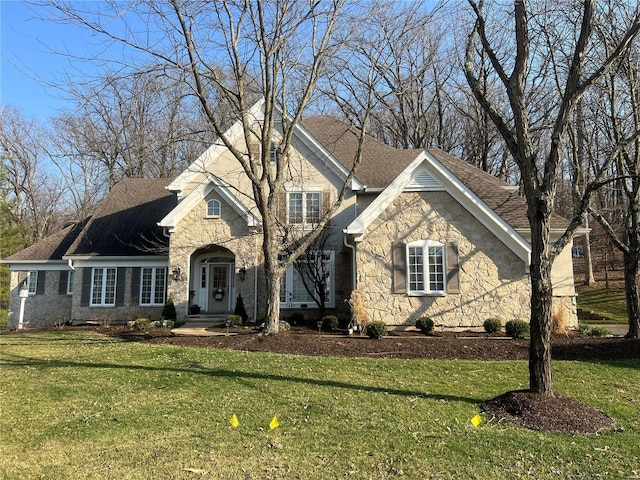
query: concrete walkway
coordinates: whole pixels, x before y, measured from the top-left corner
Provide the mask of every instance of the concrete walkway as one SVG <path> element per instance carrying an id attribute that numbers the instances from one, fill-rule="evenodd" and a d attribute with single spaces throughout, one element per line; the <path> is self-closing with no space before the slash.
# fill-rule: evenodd
<path id="1" fill-rule="evenodd" d="M 604 325 L 592 325 L 595 326 L 600 327 L 605 329 L 615 336 L 625 336 L 629 330 L 628 324 L 606 324 Z"/>
<path id="2" fill-rule="evenodd" d="M 178 335 L 195 336 L 225 336 L 227 335 L 226 331 L 216 332 L 207 331 L 207 329 L 216 326 L 220 326 L 220 324 L 187 323 L 179 327 L 171 330 L 171 333 Z M 228 335 L 236 335 L 235 333 L 231 333 Z"/>

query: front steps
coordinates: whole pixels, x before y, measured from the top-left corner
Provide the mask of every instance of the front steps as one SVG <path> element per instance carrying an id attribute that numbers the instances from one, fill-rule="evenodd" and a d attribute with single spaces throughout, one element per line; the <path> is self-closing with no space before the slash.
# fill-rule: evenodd
<path id="1" fill-rule="evenodd" d="M 194 324 L 195 325 L 217 326 L 224 325 L 226 321 L 229 314 L 224 313 L 220 314 L 208 313 L 204 312 L 199 314 L 188 315 L 186 319 L 186 323 L 190 325 Z"/>

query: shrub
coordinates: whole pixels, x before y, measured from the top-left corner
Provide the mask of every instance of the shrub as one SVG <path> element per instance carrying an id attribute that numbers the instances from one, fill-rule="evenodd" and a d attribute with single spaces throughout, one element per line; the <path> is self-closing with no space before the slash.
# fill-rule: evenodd
<path id="1" fill-rule="evenodd" d="M 177 317 L 176 309 L 173 301 L 170 297 L 166 302 L 163 308 L 162 313 L 162 317 L 167 320 L 173 320 L 175 321 Z"/>
<path id="2" fill-rule="evenodd" d="M 512 338 L 525 338 L 529 333 L 530 327 L 528 323 L 522 320 L 517 319 L 506 322 L 505 327 L 506 334 Z"/>
<path id="3" fill-rule="evenodd" d="M 256 316 L 256 321 L 258 324 L 262 324 L 265 323 L 266 319 L 266 314 L 261 314 Z"/>
<path id="4" fill-rule="evenodd" d="M 490 318 L 486 320 L 485 320 L 483 325 L 485 332 L 489 333 L 493 333 L 498 332 L 500 331 L 502 327 L 502 321 L 496 318 Z"/>
<path id="5" fill-rule="evenodd" d="M 242 317 L 239 315 L 232 314 L 227 316 L 227 321 L 230 326 L 242 325 L 243 321 Z"/>
<path id="6" fill-rule="evenodd" d="M 132 320 L 127 323 L 128 327 L 132 329 L 141 330 L 146 330 L 151 327 L 151 323 L 149 319 L 147 318 L 137 318 L 139 319 Z"/>
<path id="7" fill-rule="evenodd" d="M 366 332 L 366 330 L 370 320 L 367 313 L 364 305 L 364 301 L 362 297 L 362 293 L 357 290 L 353 290 L 348 301 L 350 307 L 351 315 L 350 329 L 356 325 L 361 332 Z"/>
<path id="8" fill-rule="evenodd" d="M 330 330 L 332 331 L 337 329 L 339 325 L 339 321 L 337 317 L 333 315 L 328 315 L 323 317 L 322 318 L 322 328 L 326 330 Z"/>
<path id="9" fill-rule="evenodd" d="M 583 323 L 579 323 L 578 328 L 580 332 L 584 335 L 588 335 L 590 331 L 590 326 L 587 324 Z"/>
<path id="10" fill-rule="evenodd" d="M 161 328 L 163 325 L 163 321 L 157 320 L 155 321 L 150 322 L 150 327 L 155 328 Z"/>
<path id="11" fill-rule="evenodd" d="M 245 308 L 243 300 L 241 294 L 238 294 L 234 311 L 234 315 L 240 316 L 242 318 L 242 322 L 246 322 L 248 319 L 248 315 Z"/>
<path id="12" fill-rule="evenodd" d="M 366 333 L 369 338 L 379 339 L 386 335 L 387 331 L 387 326 L 385 322 L 378 321 L 368 323 L 366 330 Z"/>
<path id="13" fill-rule="evenodd" d="M 286 321 L 280 321 L 279 324 L 279 329 L 282 331 L 288 331 L 291 329 L 291 325 Z"/>
<path id="14" fill-rule="evenodd" d="M 162 322 L 162 326 L 166 328 L 171 328 L 175 326 L 177 322 L 175 322 L 171 320 L 165 320 L 163 321 Z"/>
<path id="15" fill-rule="evenodd" d="M 429 334 L 433 332 L 434 326 L 434 322 L 431 318 L 427 317 L 420 317 L 416 322 L 416 326 L 421 332 L 425 334 Z"/>
<path id="16" fill-rule="evenodd" d="M 552 315 L 552 332 L 555 334 L 560 334 L 567 335 L 569 330 L 568 328 L 567 321 L 565 317 L 565 312 L 564 308 L 560 307 Z"/>
<path id="17" fill-rule="evenodd" d="M 595 326 L 591 328 L 590 328 L 588 332 L 589 337 L 590 336 L 599 337 L 605 337 L 611 334 L 610 333 L 607 329 L 599 326 Z"/>

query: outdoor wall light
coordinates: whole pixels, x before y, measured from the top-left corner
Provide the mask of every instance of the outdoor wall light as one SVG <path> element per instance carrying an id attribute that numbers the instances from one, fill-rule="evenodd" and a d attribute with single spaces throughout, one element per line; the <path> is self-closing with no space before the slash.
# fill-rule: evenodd
<path id="1" fill-rule="evenodd" d="M 176 265 L 172 270 L 173 279 L 176 281 L 180 281 L 182 277 L 181 276 L 182 269 L 181 268 L 179 265 Z"/>
<path id="2" fill-rule="evenodd" d="M 247 270 L 248 269 L 244 266 L 238 270 L 239 277 L 241 281 L 244 281 L 246 277 Z"/>

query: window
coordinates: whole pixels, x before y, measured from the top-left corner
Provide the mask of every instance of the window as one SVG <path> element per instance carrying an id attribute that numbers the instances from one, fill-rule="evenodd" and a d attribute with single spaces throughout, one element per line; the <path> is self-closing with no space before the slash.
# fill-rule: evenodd
<path id="1" fill-rule="evenodd" d="M 93 268 L 92 273 L 91 292 L 90 296 L 91 300 L 90 306 L 114 306 L 116 298 L 116 268 Z"/>
<path id="2" fill-rule="evenodd" d="M 207 201 L 207 217 L 211 217 L 216 218 L 220 217 L 221 209 L 221 204 L 219 200 L 213 199 Z"/>
<path id="3" fill-rule="evenodd" d="M 426 240 L 426 241 L 414 242 L 407 245 L 407 257 L 408 293 L 445 293 L 445 248 L 442 243 Z"/>
<path id="4" fill-rule="evenodd" d="M 27 279 L 27 283 L 29 294 L 30 295 L 34 295 L 38 292 L 37 291 L 38 271 L 29 271 L 28 274 Z"/>
<path id="5" fill-rule="evenodd" d="M 165 267 L 150 267 L 148 268 L 142 268 L 141 275 L 140 300 L 140 305 L 164 305 L 165 301 L 166 269 Z"/>
<path id="6" fill-rule="evenodd" d="M 68 272 L 67 279 L 67 295 L 72 295 L 73 293 L 74 279 L 74 274 L 75 272 L 73 270 Z"/>
<path id="7" fill-rule="evenodd" d="M 280 154 L 280 152 L 278 146 L 275 141 L 271 141 L 270 148 L 270 162 L 272 163 L 276 163 L 279 158 Z"/>
<path id="8" fill-rule="evenodd" d="M 320 219 L 320 214 L 322 206 L 322 191 L 315 191 L 311 192 L 290 192 L 288 195 L 288 224 L 312 225 L 318 223 Z"/>
<path id="9" fill-rule="evenodd" d="M 314 298 L 320 299 L 316 289 L 324 287 L 324 301 L 325 307 L 334 307 L 334 252 L 328 250 L 309 254 L 304 254 L 296 260 L 296 265 L 292 265 L 286 272 L 281 281 L 280 294 L 280 300 L 283 307 L 295 308 L 304 305 L 311 308 L 317 308 L 317 303 Z M 286 259 L 286 255 L 282 254 L 281 260 Z"/>

